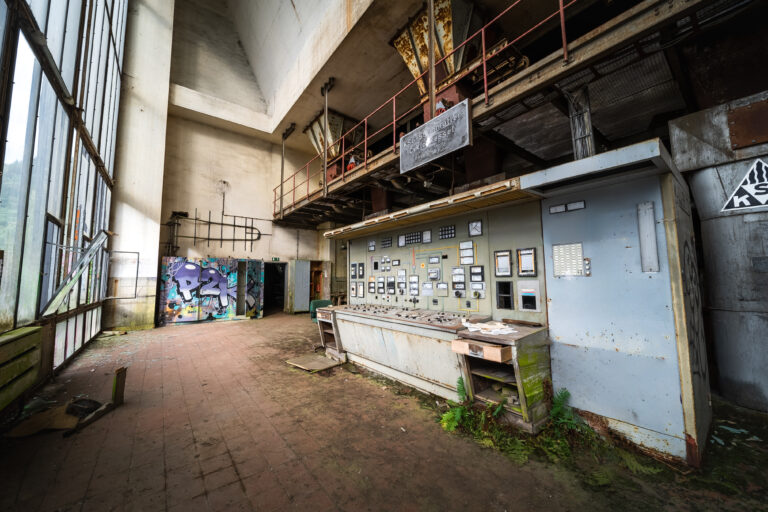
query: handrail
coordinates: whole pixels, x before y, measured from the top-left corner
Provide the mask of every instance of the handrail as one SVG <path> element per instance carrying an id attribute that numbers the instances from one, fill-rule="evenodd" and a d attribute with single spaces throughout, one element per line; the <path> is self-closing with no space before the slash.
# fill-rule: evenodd
<path id="1" fill-rule="evenodd" d="M 346 132 L 325 147 L 329 148 L 341 144 L 341 150 L 338 155 L 328 162 L 330 166 L 340 161 L 341 175 L 328 181 L 327 173 L 324 177 L 322 166 L 318 171 L 310 174 L 310 165 L 323 154 L 319 153 L 282 182 L 283 188 L 283 211 L 297 204 L 296 190 L 306 184 L 306 192 L 298 198 L 298 202 L 310 198 L 310 180 L 316 176 L 321 176 L 328 185 L 346 179 L 345 157 L 363 145 L 363 162 L 357 164 L 368 168 L 368 141 L 392 127 L 392 152 L 397 153 L 397 123 L 425 103 L 426 99 L 422 98 L 403 114 L 397 116 L 397 97 L 425 78 L 429 72 L 428 68 L 420 74 Z M 563 56 L 564 62 L 568 63 L 568 52 L 565 25 L 565 10 L 580 0 L 571 0 L 567 2 L 560 0 L 558 9 L 510 41 L 502 44 L 499 48 L 491 49 L 492 53 L 489 57 L 486 45 L 486 31 L 523 0 L 515 0 L 494 18 L 458 45 L 450 52 L 435 62 L 436 67 L 472 41 L 480 37 L 484 102 L 489 104 L 488 61 L 555 17 L 559 15 L 561 32 Z M 370 135 L 368 132 L 370 118 L 392 104 L 392 119 Z M 346 138 L 362 127 L 364 131 L 363 140 L 350 147 L 346 147 Z M 280 183 L 273 189 L 273 215 L 277 217 L 280 213 L 278 206 L 280 199 L 277 194 L 280 187 Z M 449 78 L 443 85 L 435 88 L 438 95 L 457 81 Z M 300 174 L 306 175 L 303 181 L 296 183 L 296 176 Z M 291 195 L 291 202 L 285 202 L 285 195 Z M 285 188 L 289 183 L 293 186 L 289 189 Z M 461 73 L 457 70 L 453 78 Z"/>

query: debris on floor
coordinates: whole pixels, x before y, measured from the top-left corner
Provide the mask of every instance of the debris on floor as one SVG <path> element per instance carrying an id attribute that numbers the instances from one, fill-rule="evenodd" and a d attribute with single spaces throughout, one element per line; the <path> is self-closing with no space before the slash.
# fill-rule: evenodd
<path id="1" fill-rule="evenodd" d="M 79 417 L 69 413 L 68 408 L 75 402 L 72 402 L 64 405 L 37 412 L 28 417 L 6 434 L 6 437 L 24 437 L 32 435 L 45 430 L 70 430 L 76 427 L 80 419 Z"/>
<path id="2" fill-rule="evenodd" d="M 38 396 L 32 399 L 24 408 L 19 423 L 7 433 L 5 437 L 24 437 L 48 430 L 65 430 L 64 437 L 72 435 L 101 417 L 123 403 L 127 368 L 121 367 L 116 370 L 112 388 L 112 400 L 103 404 L 98 401 L 82 396 L 75 397 L 63 405 L 56 407 L 50 407 L 58 402 Z"/>
<path id="3" fill-rule="evenodd" d="M 309 355 L 300 356 L 285 362 L 288 364 L 313 373 L 329 369 L 342 364 L 341 362 L 333 360 L 322 355 L 314 354 L 307 354 Z"/>

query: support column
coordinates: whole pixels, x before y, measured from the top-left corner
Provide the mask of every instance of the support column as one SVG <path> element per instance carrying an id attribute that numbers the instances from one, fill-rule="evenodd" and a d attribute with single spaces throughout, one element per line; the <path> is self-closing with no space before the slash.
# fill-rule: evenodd
<path id="1" fill-rule="evenodd" d="M 126 30 L 125 51 L 116 146 L 115 176 L 116 184 L 113 190 L 110 229 L 116 234 L 111 238 L 110 250 L 139 251 L 138 291 L 136 299 L 108 300 L 104 306 L 103 328 L 135 329 L 153 327 L 155 317 L 166 133 L 173 27 L 174 2 L 163 0 L 130 0 Z M 136 271 L 136 260 L 112 260 L 107 294 L 122 297 L 133 297 Z"/>

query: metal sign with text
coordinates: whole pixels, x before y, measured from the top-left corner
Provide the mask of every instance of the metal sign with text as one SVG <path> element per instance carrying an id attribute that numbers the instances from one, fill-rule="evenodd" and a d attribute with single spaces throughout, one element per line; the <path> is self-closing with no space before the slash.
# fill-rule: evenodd
<path id="1" fill-rule="evenodd" d="M 440 157 L 467 146 L 472 143 L 469 99 L 466 99 L 422 125 L 403 136 L 400 140 L 400 173 L 406 173 Z"/>

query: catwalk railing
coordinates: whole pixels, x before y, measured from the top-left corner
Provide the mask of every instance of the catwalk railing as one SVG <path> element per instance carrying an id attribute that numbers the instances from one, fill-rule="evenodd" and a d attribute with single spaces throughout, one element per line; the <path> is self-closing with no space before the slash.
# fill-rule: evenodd
<path id="1" fill-rule="evenodd" d="M 406 120 L 429 99 L 418 93 L 419 100 L 403 112 L 398 113 L 398 98 L 427 78 L 430 70 L 427 69 L 341 136 L 327 145 L 327 149 L 340 145 L 338 156 L 328 160 L 327 170 L 323 165 L 321 152 L 273 189 L 273 216 L 280 217 L 281 211 L 295 207 L 299 202 L 306 201 L 316 192 L 322 193 L 324 183 L 330 185 L 347 180 L 347 165 L 350 156 L 358 156 L 363 161 L 356 161 L 356 169 L 361 166 L 367 169 L 372 156 L 369 155 L 369 144 L 381 141 L 381 136 L 390 130 L 392 134 L 391 147 L 384 151 L 396 154 L 398 149 L 398 124 Z M 559 0 L 559 8 L 511 40 L 501 39 L 488 47 L 487 34 L 500 26 L 500 20 L 511 13 L 522 0 L 516 0 L 489 22 L 444 56 L 435 62 L 435 68 L 472 43 L 479 43 L 481 54 L 436 86 L 436 96 L 469 74 L 482 71 L 484 104 L 489 104 L 489 61 L 500 56 L 504 51 L 511 51 L 516 43 L 555 17 L 559 17 L 564 62 L 568 61 L 568 53 L 565 20 L 565 10 L 580 0 Z M 371 120 L 377 114 L 391 111 L 391 119 L 379 128 L 369 132 Z M 347 146 L 347 138 L 362 127 L 364 136 L 358 143 Z M 328 170 L 333 169 L 337 163 L 341 173 L 328 180 Z M 311 187 L 313 178 L 317 180 L 317 187 Z M 312 171 L 313 164 L 318 168 Z"/>

